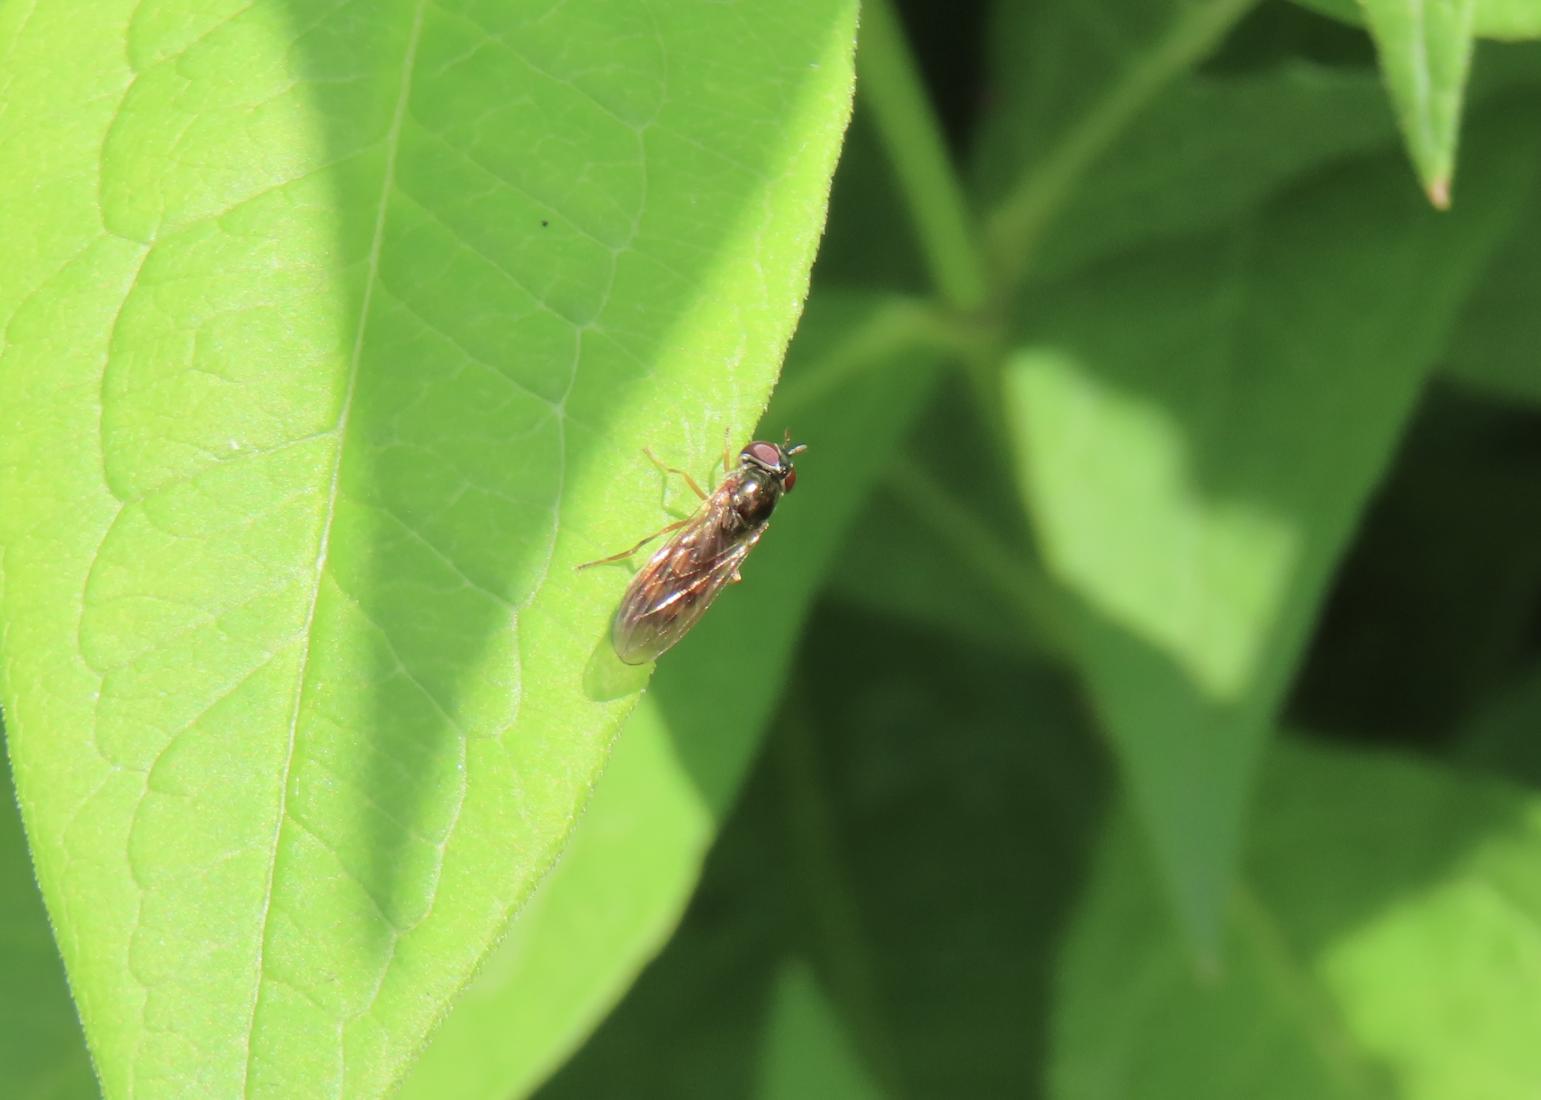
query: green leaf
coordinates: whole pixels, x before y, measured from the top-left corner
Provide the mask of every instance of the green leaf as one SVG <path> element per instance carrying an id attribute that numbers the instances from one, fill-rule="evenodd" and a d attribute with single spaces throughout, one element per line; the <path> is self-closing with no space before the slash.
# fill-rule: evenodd
<path id="1" fill-rule="evenodd" d="M 1378 82 L 1371 73 L 1293 60 L 1255 73 L 1190 73 L 1157 98 L 1076 190 L 1075 198 L 1048 227 L 1033 272 L 1040 277 L 1054 277 L 1119 251 L 1220 226 L 1343 156 L 1377 149 L 1395 138 Z"/>
<path id="2" fill-rule="evenodd" d="M 1485 394 L 1535 405 L 1541 404 L 1541 359 L 1535 352 L 1541 345 L 1541 312 L 1535 308 L 1536 287 L 1541 286 L 1541 202 L 1531 202 L 1526 215 L 1488 269 L 1466 307 L 1446 353 L 1446 376 Z M 1535 98 L 1525 105 L 1516 104 L 1519 109 L 1534 110 Z"/>
<path id="3" fill-rule="evenodd" d="M 1424 0 L 1410 5 L 1401 0 L 1360 0 L 1369 31 L 1376 43 L 1382 74 L 1413 162 L 1432 204 L 1439 209 L 1448 208 L 1460 127 L 1462 103 L 1472 51 L 1476 0 Z"/>
<path id="4" fill-rule="evenodd" d="M 763 1050 L 760 1056 L 762 1077 L 754 1094 L 764 1100 L 794 1100 L 814 1096 L 852 1100 L 865 1100 L 885 1095 L 866 1072 L 830 1002 L 805 963 L 794 961 L 785 965 L 772 992 Z"/>
<path id="5" fill-rule="evenodd" d="M 843 554 L 837 558 L 826 595 L 869 609 L 872 613 L 909 620 L 971 643 L 987 645 L 1005 654 L 1038 656 L 1057 639 L 1046 637 L 1041 616 L 1046 598 L 1034 581 L 1017 494 L 1009 479 L 981 475 L 994 461 L 974 409 L 965 403 L 973 395 L 957 380 L 941 388 L 889 469 L 878 493 L 869 500 Z"/>
<path id="6" fill-rule="evenodd" d="M 1291 696 L 1291 720 L 1313 728 L 1354 731 L 1357 736 L 1424 745 L 1446 741 L 1454 728 L 1533 657 L 1535 610 L 1541 599 L 1541 510 L 1518 507 L 1541 481 L 1541 449 L 1527 444 L 1539 435 L 1536 415 L 1438 384 L 1430 386 L 1333 584 L 1333 593 Z"/>
<path id="7" fill-rule="evenodd" d="M 646 698 L 627 722 L 592 801 L 556 867 L 517 916 L 506 938 L 487 960 L 409 1072 L 398 1094 L 404 1097 L 507 1097 L 525 1095 L 585 1038 L 638 969 L 668 935 L 695 880 L 701 854 L 715 833 L 717 815 L 677 752 L 656 702 Z"/>
<path id="8" fill-rule="evenodd" d="M 1343 157 L 1377 150 L 1396 141 L 1395 120 L 1387 113 L 1383 88 L 1367 53 L 1363 67 L 1307 59 L 1294 54 L 1254 56 L 1247 44 L 1260 39 L 1273 47 L 1283 28 L 1315 22 L 1308 16 L 1265 8 L 1234 32 L 1201 67 L 1174 75 L 1166 86 L 1148 89 L 1149 100 L 1128 115 L 1123 132 L 1108 135 L 1105 152 L 1045 211 L 1030 270 L 1036 278 L 1061 277 L 1075 268 L 1124 249 L 1221 225 Z M 1065 121 L 1044 108 L 1044 98 L 1088 112 L 1101 109 L 1084 80 L 1041 86 L 1027 83 L 1017 55 L 1003 49 L 999 79 L 1006 90 L 987 119 L 989 141 L 982 141 L 978 160 L 982 182 L 991 195 L 1019 163 L 1026 166 L 1026 180 L 1041 179 L 1057 161 L 1043 152 Z M 1468 95 L 1470 111 L 1484 108 L 1491 100 L 1537 80 L 1541 70 L 1533 51 L 1487 51 Z M 999 38 L 1006 44 L 1044 39 L 1028 21 L 1035 7 L 1005 6 Z M 1142 32 L 1138 27 L 1123 32 L 1126 39 Z M 1143 55 L 1124 56 L 1126 66 Z M 1105 58 L 1096 66 L 1113 68 Z"/>
<path id="9" fill-rule="evenodd" d="M 1527 784 L 1533 788 L 1541 787 L 1541 747 L 1535 734 L 1541 725 L 1541 666 L 1530 668 L 1480 708 L 1460 729 L 1455 756 L 1464 765 L 1482 768 Z"/>
<path id="10" fill-rule="evenodd" d="M 93 1097 L 98 1090 L 43 904 L 36 885 L 12 791 L 9 766 L 0 761 L 0 970 L 6 977 L 0 988 L 0 1065 L 4 1065 L 8 1090 L 15 1096 L 39 1100 Z"/>
<path id="11" fill-rule="evenodd" d="M 1468 217 L 1437 216 L 1394 191 L 1385 158 L 1347 168 L 1239 220 L 1229 231 L 1122 258 L 1036 296 L 1021 321 L 1022 339 L 1006 371 L 1007 415 L 1014 428 L 1022 487 L 1049 567 L 1075 606 L 1078 660 L 1126 772 L 1185 932 L 1203 955 L 1216 950 L 1219 910 L 1236 854 L 1250 773 L 1329 577 L 1367 495 L 1377 481 L 1471 281 L 1505 227 L 1528 180 L 1530 158 L 1511 151 L 1515 139 L 1496 131 Z"/>
<path id="12" fill-rule="evenodd" d="M 920 501 L 912 486 L 892 482 L 866 506 L 857 527 L 857 534 L 830 580 L 828 596 L 874 613 L 894 616 L 965 641 L 1015 655 L 1031 650 L 1031 638 L 1024 636 L 1022 616 L 1001 614 L 1005 585 L 992 582 L 992 573 L 1014 571 L 1020 562 L 1005 557 L 1002 570 L 990 571 L 961 556 L 955 543 L 942 540 L 959 535 L 959 516 L 944 508 L 933 508 L 931 493 Z M 882 554 L 863 553 L 870 546 L 882 546 Z"/>
<path id="13" fill-rule="evenodd" d="M 863 102 L 881 140 L 928 269 L 939 298 L 957 311 L 971 313 L 983 307 L 988 281 L 972 217 L 899 18 L 889 0 L 865 0 L 858 59 Z"/>
<path id="14" fill-rule="evenodd" d="M 1483 37 L 1506 40 L 1520 40 L 1541 39 L 1541 5 L 1534 0 L 1477 0 L 1477 10 L 1475 22 L 1477 33 Z"/>
<path id="15" fill-rule="evenodd" d="M 930 315 L 904 300 L 820 290 L 812 297 L 762 434 L 778 438 L 783 425 L 809 444 L 795 494 L 778 512 L 771 532 L 745 568 L 745 583 L 725 594 L 707 619 L 663 662 L 648 697 L 630 718 L 591 803 L 558 864 L 414 1066 L 402 1092 L 403 1097 L 503 1097 L 526 1094 L 594 1027 L 672 930 L 696 881 L 705 852 L 737 794 L 781 690 L 806 611 L 863 498 L 932 382 L 934 353 L 926 352 Z"/>
<path id="16" fill-rule="evenodd" d="M 1475 0 L 1473 23 L 1474 30 L 1479 37 L 1506 40 L 1517 40 L 1541 38 L 1541 5 L 1534 0 Z M 1368 0 L 1295 0 L 1301 5 L 1349 23 L 1360 25 L 1365 21 L 1365 8 Z"/>
<path id="17" fill-rule="evenodd" d="M 749 10 L 588 0 L 552 5 L 403 1 L 320 10 L 268 0 L 210 5 L 110 0 L 82 19 L 72 4 L 3 7 L 0 145 L 47 151 L 0 168 L 0 330 L 3 688 L 20 802 L 88 1037 L 107 1093 L 376 1095 L 395 1077 L 560 849 L 630 702 L 588 699 L 581 678 L 626 578 L 620 569 L 574 574 L 573 565 L 623 546 L 658 517 L 658 475 L 635 457 L 643 443 L 695 467 L 758 418 L 802 298 L 850 96 L 854 5 L 799 1 Z"/>
<path id="18" fill-rule="evenodd" d="M 702 886 L 680 931 L 582 1052 L 554 1080 L 546 1096 L 750 1094 L 775 1030 L 776 999 L 788 960 L 809 965 L 860 1062 L 888 1096 L 1030 1096 L 1042 1074 L 1047 985 L 1065 913 L 1077 890 L 1108 786 L 1104 756 L 1089 734 L 1070 684 L 1043 663 L 1024 663 L 883 617 L 857 616 L 825 607 L 812 622 L 794 680 L 797 686 L 743 798 L 713 851 Z"/>
<path id="19" fill-rule="evenodd" d="M 1193 971 L 1179 938 L 1150 917 L 1158 888 L 1146 870 L 1132 829 L 1112 830 L 1060 961 L 1050 1083 L 1054 1100 L 1138 1095 L 1145 1099 L 1398 1097 L 1404 1100 L 1529 1097 L 1541 1072 L 1541 1049 L 1534 1044 L 1535 994 L 1541 975 L 1541 803 L 1501 784 L 1390 756 L 1287 744 L 1276 749 L 1266 771 L 1244 884 L 1230 909 L 1226 968 L 1207 975 Z"/>
<path id="20" fill-rule="evenodd" d="M 1060 208 L 1074 195 L 1091 168 L 1169 83 L 1201 60 L 1252 4 L 1254 0 L 1057 0 L 1047 4 L 997 4 L 989 38 L 993 109 L 983 122 L 975 175 L 978 190 L 993 208 L 988 227 L 988 245 L 1002 271 L 1015 272 L 1028 260 Z"/>
<path id="21" fill-rule="evenodd" d="M 741 842 L 746 834 L 759 839 L 777 826 L 776 790 L 764 769 L 758 769 L 711 852 L 703 877 L 683 924 L 596 1033 L 540 1090 L 541 1100 L 618 1096 L 749 1096 L 755 1084 L 755 1059 L 773 981 L 787 954 L 779 937 L 787 925 L 789 901 L 778 852 Z"/>

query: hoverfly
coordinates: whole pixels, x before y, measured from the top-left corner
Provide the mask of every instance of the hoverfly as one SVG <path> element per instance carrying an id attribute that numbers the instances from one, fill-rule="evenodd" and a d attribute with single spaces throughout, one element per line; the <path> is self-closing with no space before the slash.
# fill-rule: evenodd
<path id="1" fill-rule="evenodd" d="M 701 618 L 725 585 L 741 581 L 740 566 L 762 537 L 778 501 L 796 485 L 796 472 L 791 458 L 807 449 L 804 444 L 792 445 L 788 436 L 782 444 L 753 440 L 740 451 L 738 468 L 732 470 L 724 448 L 725 479 L 708 495 L 686 471 L 662 465 L 648 450 L 643 452 L 661 471 L 680 475 L 703 502 L 692 516 L 668 525 L 623 552 L 579 565 L 578 569 L 625 559 L 655 537 L 677 531 L 632 579 L 612 620 L 611 640 L 618 657 L 627 664 L 641 665 L 653 660 L 678 642 Z"/>

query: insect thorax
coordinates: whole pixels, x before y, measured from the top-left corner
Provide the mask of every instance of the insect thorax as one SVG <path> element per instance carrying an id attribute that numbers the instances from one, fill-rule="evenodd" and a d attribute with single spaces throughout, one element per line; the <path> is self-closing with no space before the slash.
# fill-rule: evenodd
<path id="1" fill-rule="evenodd" d="M 765 523 L 770 517 L 782 494 L 781 484 L 772 472 L 749 467 L 742 472 L 730 498 L 730 505 L 733 511 L 744 524 L 754 526 Z"/>

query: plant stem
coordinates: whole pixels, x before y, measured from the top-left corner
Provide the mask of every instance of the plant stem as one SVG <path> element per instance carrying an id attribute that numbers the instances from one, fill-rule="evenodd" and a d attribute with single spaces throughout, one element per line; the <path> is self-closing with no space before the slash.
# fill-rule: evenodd
<path id="1" fill-rule="evenodd" d="M 858 57 L 858 88 L 872 114 L 897 176 L 935 286 L 942 299 L 956 311 L 971 313 L 984 306 L 988 291 L 987 271 L 973 218 L 945 146 L 934 111 L 923 88 L 901 26 L 888 0 L 863 0 Z"/>
<path id="2" fill-rule="evenodd" d="M 1028 167 L 1020 180 L 988 218 L 987 229 L 994 269 L 1000 273 L 1007 287 L 1017 283 L 1042 232 L 1085 173 L 1165 85 L 1204 56 L 1256 0 L 1211 0 L 1192 7 L 1173 22 L 1166 32 L 1141 54 L 1043 158 Z"/>
<path id="3" fill-rule="evenodd" d="M 954 556 L 995 589 L 1010 609 L 1016 612 L 1032 645 L 1051 658 L 1068 659 L 1072 653 L 1070 632 L 1052 582 L 1026 555 L 1012 550 L 970 510 L 960 505 L 952 494 L 925 468 L 901 456 L 893 462 L 889 485 L 892 491 Z"/>
<path id="4" fill-rule="evenodd" d="M 895 296 L 877 305 L 861 323 L 849 329 L 822 357 L 778 390 L 776 397 L 778 410 L 789 413 L 825 398 L 830 391 L 864 372 L 900 362 L 904 352 L 920 349 L 963 356 L 973 332 L 963 323 L 928 300 Z"/>

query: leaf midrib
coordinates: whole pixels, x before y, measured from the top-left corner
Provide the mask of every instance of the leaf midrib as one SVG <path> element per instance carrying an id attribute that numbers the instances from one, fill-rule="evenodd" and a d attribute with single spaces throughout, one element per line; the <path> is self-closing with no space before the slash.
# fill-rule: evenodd
<path id="1" fill-rule="evenodd" d="M 310 647 L 323 576 L 327 565 L 347 435 L 371 307 L 378 275 L 389 201 L 394 185 L 401 133 L 405 121 L 415 65 L 428 0 L 416 0 L 402 63 L 399 92 L 385 137 L 385 161 L 355 334 L 343 399 L 333 431 L 337 439 L 325 513 L 314 568 L 313 590 L 301 632 L 302 651 L 298 666 L 281 779 L 278 809 L 258 928 L 258 947 L 254 970 L 254 984 L 246 1030 L 246 1049 L 241 1092 L 248 1096 L 254 1049 L 255 1021 L 264 985 L 265 958 L 278 855 L 287 814 L 287 799 L 297 743 L 297 731 L 309 681 Z"/>

